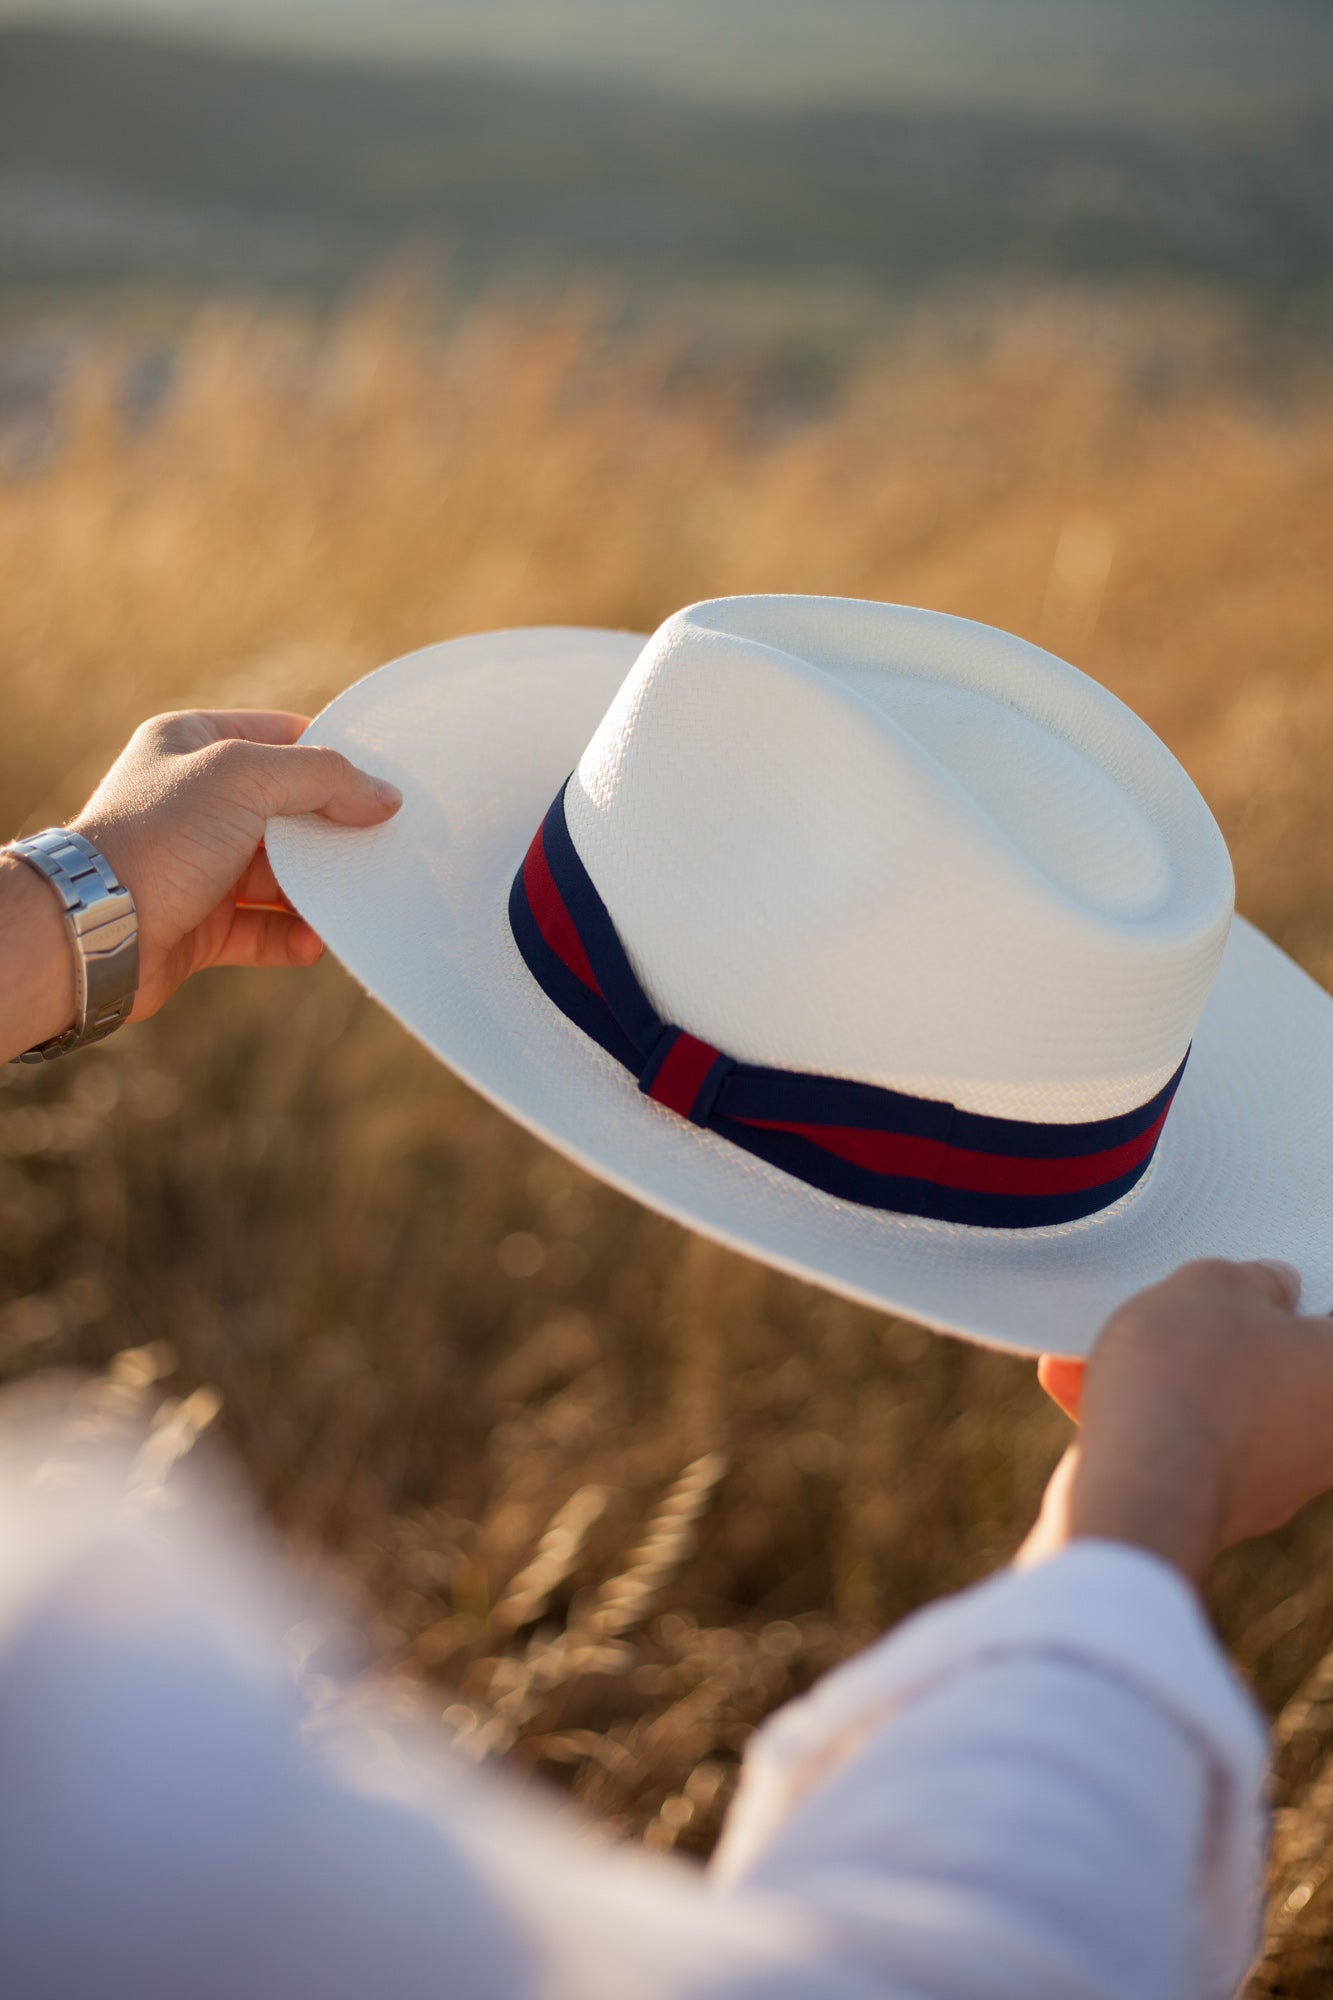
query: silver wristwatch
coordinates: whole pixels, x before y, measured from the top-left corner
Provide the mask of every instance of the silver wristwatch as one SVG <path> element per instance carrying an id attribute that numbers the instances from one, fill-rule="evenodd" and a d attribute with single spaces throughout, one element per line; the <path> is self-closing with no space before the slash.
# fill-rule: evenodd
<path id="1" fill-rule="evenodd" d="M 9 844 L 3 851 L 15 855 L 41 874 L 58 896 L 70 931 L 76 968 L 77 1000 L 75 1024 L 58 1036 L 12 1059 L 23 1064 L 52 1060 L 107 1037 L 128 1018 L 137 989 L 139 969 L 138 922 L 133 897 L 98 850 L 79 833 L 55 827 Z"/>

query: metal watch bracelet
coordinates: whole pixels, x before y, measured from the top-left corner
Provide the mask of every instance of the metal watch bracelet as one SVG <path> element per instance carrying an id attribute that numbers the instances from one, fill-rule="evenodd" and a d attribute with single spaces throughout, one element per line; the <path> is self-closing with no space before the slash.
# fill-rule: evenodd
<path id="1" fill-rule="evenodd" d="M 133 897 L 100 852 L 81 835 L 68 829 L 54 828 L 10 843 L 1 851 L 14 855 L 40 874 L 57 894 L 69 929 L 76 971 L 76 1015 L 73 1027 L 11 1059 L 22 1064 L 49 1061 L 106 1038 L 127 1020 L 137 991 L 139 968 L 138 921 Z"/>

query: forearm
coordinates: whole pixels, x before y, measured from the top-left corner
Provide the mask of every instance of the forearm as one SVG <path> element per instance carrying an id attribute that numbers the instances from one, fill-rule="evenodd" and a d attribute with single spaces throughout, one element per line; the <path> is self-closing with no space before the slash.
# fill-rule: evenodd
<path id="1" fill-rule="evenodd" d="M 58 1035 L 73 1022 L 76 1007 L 74 963 L 67 928 L 52 890 L 30 866 L 8 854 L 0 854 L 0 1061 L 7 1061 L 34 1045 Z"/>
<path id="2" fill-rule="evenodd" d="M 470 1774 L 433 1763 L 425 1741 L 302 1744 L 280 1660 L 282 1592 L 259 1574 L 234 1514 L 211 1520 L 182 1481 L 165 1515 L 121 1508 L 127 1465 L 83 1461 L 81 1480 L 41 1483 L 49 1439 L 23 1439 L 0 1468 L 0 1523 L 22 1559 L 0 1589 L 0 1749 L 16 1745 L 0 1815 L 14 1858 L 0 1882 L 0 1927 L 11 1963 L 55 1990 L 125 1997 L 316 1991 L 332 2000 L 387 1986 L 402 1997 L 438 1993 L 442 1964 L 459 1993 L 602 2000 L 632 1992 L 666 2000 L 957 2000 L 1219 2000 L 1239 1978 L 1255 1903 L 1261 1733 L 1188 1595 L 1160 1566 L 1121 1551 L 1086 1549 L 1029 1577 L 1005 1577 L 914 1619 L 764 1731 L 712 1881 L 657 1859 L 611 1853 Z"/>
<path id="3" fill-rule="evenodd" d="M 729 1891 L 757 1891 L 824 1912 L 829 1932 L 865 1964 L 893 1970 L 912 1993 L 1032 2000 L 1077 1992 L 1091 2000 L 1231 1994 L 1244 1968 L 1258 1909 L 1264 1755 L 1262 1724 L 1230 1672 L 1191 1593 L 1158 1561 L 1089 1539 L 1030 1575 L 1010 1573 L 921 1614 L 762 1731 L 718 1863 Z"/>
<path id="4" fill-rule="evenodd" d="M 1068 1660 L 1027 1655 L 973 1665 L 959 1682 L 922 1691 L 900 1721 L 867 1747 L 854 1770 L 803 1809 L 745 1886 L 818 1911 L 844 1957 L 923 2000 L 966 1994 L 973 2000 L 1163 2000 L 1169 1995 L 1201 2000 L 1206 1988 L 1192 1975 L 1199 1916 L 1193 1901 L 1206 1829 L 1208 1770 L 1185 1735 L 1114 1679 Z"/>

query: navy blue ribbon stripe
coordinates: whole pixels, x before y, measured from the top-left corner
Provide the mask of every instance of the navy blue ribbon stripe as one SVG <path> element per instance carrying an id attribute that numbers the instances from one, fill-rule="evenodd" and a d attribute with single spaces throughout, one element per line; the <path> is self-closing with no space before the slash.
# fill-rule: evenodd
<path id="1" fill-rule="evenodd" d="M 733 1062 L 712 1046 L 659 1018 L 635 976 L 612 920 L 570 838 L 561 788 L 510 889 L 509 913 L 514 939 L 533 977 L 559 1010 L 621 1063 L 653 1100 L 828 1194 L 893 1212 L 997 1228 L 1037 1228 L 1093 1214 L 1126 1194 L 1147 1169 L 1186 1062 L 1148 1102 L 1124 1115 L 1078 1124 L 1054 1124 L 991 1117 L 853 1080 Z"/>

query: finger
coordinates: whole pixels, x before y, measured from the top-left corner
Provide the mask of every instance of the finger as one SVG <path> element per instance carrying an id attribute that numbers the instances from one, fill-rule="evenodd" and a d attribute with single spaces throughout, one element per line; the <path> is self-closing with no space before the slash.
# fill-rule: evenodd
<path id="1" fill-rule="evenodd" d="M 1272 1304 L 1294 1311 L 1299 1303 L 1302 1289 L 1302 1277 L 1296 1267 L 1280 1259 L 1258 1259 L 1239 1266 L 1252 1280 Z"/>
<path id="2" fill-rule="evenodd" d="M 337 824 L 366 827 L 380 823 L 397 813 L 403 797 L 396 787 L 359 769 L 340 753 L 324 746 L 256 747 L 249 751 L 270 818 L 315 813 Z"/>
<path id="3" fill-rule="evenodd" d="M 282 968 L 311 966 L 321 957 L 324 947 L 318 936 L 304 920 L 294 915 L 269 910 L 237 909 L 225 940 L 213 962 L 214 966 L 240 966 L 254 968 Z"/>
<path id="4" fill-rule="evenodd" d="M 1072 1420 L 1077 1421 L 1086 1365 L 1082 1360 L 1044 1354 L 1038 1361 L 1037 1375 L 1040 1386 Z"/>
<path id="5" fill-rule="evenodd" d="M 219 739 L 231 738 L 267 745 L 293 745 L 310 725 L 310 718 L 294 712 L 275 710 L 200 710 L 200 719 L 215 730 Z"/>
<path id="6" fill-rule="evenodd" d="M 261 844 L 236 886 L 233 897 L 239 907 L 257 907 L 291 911 L 292 906 L 278 883 L 264 846 Z"/>

